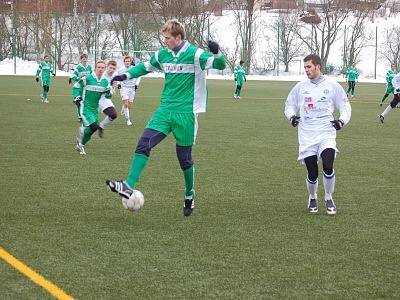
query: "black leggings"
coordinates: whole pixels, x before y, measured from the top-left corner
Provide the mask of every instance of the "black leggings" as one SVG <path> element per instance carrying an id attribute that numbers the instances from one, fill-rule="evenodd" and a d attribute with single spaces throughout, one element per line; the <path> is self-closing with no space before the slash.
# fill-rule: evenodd
<path id="1" fill-rule="evenodd" d="M 393 99 L 390 103 L 390 106 L 393 108 L 395 108 L 400 101 L 400 97 L 399 94 L 395 94 Z"/>
<path id="2" fill-rule="evenodd" d="M 348 81 L 348 88 L 347 93 L 351 92 L 354 93 L 355 85 L 355 81 Z"/>
<path id="3" fill-rule="evenodd" d="M 321 157 L 323 165 L 323 170 L 326 175 L 331 175 L 333 172 L 333 164 L 335 156 L 335 150 L 331 148 L 326 148 L 328 149 L 323 150 L 321 154 Z M 317 180 L 318 176 L 318 160 L 317 155 L 313 155 L 308 157 L 304 159 L 308 172 L 308 177 L 310 181 L 314 181 Z"/>

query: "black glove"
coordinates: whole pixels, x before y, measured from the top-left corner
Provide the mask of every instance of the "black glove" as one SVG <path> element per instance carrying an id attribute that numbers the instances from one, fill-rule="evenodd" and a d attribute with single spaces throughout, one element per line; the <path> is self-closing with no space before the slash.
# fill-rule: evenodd
<path id="1" fill-rule="evenodd" d="M 298 126 L 300 117 L 293 115 L 290 119 L 291 124 L 293 127 L 297 127 Z"/>
<path id="2" fill-rule="evenodd" d="M 135 63 L 133 59 L 131 62 L 131 66 L 135 66 Z"/>
<path id="3" fill-rule="evenodd" d="M 136 84 L 134 88 L 135 88 L 135 92 L 138 88 L 138 87 Z"/>
<path id="4" fill-rule="evenodd" d="M 123 81 L 127 79 L 127 75 L 125 74 L 121 74 L 123 75 L 118 75 L 113 77 L 110 83 L 112 85 L 114 81 Z"/>
<path id="5" fill-rule="evenodd" d="M 76 98 L 75 96 L 74 103 L 77 104 L 75 105 L 79 107 L 82 100 L 83 100 L 81 96 L 77 96 Z"/>
<path id="6" fill-rule="evenodd" d="M 36 82 L 39 82 L 39 77 L 37 77 L 35 78 Z"/>
<path id="7" fill-rule="evenodd" d="M 248 79 L 244 78 L 244 81 L 247 82 L 247 80 Z"/>
<path id="8" fill-rule="evenodd" d="M 117 87 L 119 89 L 121 89 L 121 84 L 118 84 Z"/>
<path id="9" fill-rule="evenodd" d="M 337 130 L 339 130 L 344 126 L 344 122 L 342 120 L 338 119 L 339 120 L 335 120 L 331 121 L 332 126 Z"/>
<path id="10" fill-rule="evenodd" d="M 54 73 L 51 74 L 54 76 L 56 76 L 56 74 Z"/>
<path id="11" fill-rule="evenodd" d="M 110 90 L 107 90 L 103 93 L 106 97 L 110 97 L 112 95 Z"/>
<path id="12" fill-rule="evenodd" d="M 69 77 L 68 83 L 71 84 L 72 83 L 72 79 L 70 78 Z"/>
<path id="13" fill-rule="evenodd" d="M 210 52 L 214 54 L 218 54 L 219 50 L 219 44 L 216 42 L 212 41 L 208 41 L 207 44 L 208 47 Z"/>
<path id="14" fill-rule="evenodd" d="M 397 94 L 400 93 L 400 88 L 397 88 L 395 91 Z"/>

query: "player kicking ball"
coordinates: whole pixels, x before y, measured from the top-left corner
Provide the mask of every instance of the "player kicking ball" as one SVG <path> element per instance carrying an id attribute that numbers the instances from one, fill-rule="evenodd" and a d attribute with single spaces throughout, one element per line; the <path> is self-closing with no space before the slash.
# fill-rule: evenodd
<path id="1" fill-rule="evenodd" d="M 138 78 L 132 78 L 121 82 L 118 86 L 120 89 L 120 93 L 122 100 L 123 104 L 122 108 L 121 113 L 126 119 L 128 127 L 132 125 L 130 114 L 130 110 L 132 106 L 135 96 L 137 90 L 140 82 L 140 77 Z M 124 59 L 124 67 L 118 70 L 119 75 L 125 74 L 128 70 L 130 68 L 135 65 L 132 57 L 126 56 Z"/>
<path id="2" fill-rule="evenodd" d="M 194 208 L 195 195 L 194 186 L 194 164 L 192 158 L 192 147 L 195 141 L 198 126 L 197 119 L 197 114 L 206 111 L 207 97 L 206 70 L 212 68 L 222 70 L 226 67 L 225 59 L 219 50 L 219 44 L 209 41 L 208 46 L 210 52 L 201 49 L 185 40 L 185 33 L 183 25 L 175 20 L 168 20 L 161 29 L 166 47 L 156 52 L 151 58 L 149 62 L 141 63 L 132 68 L 125 74 L 114 77 L 113 81 L 121 81 L 142 76 L 154 71 L 161 71 L 165 73 L 165 83 L 161 98 L 160 105 L 153 114 L 138 142 L 131 164 L 128 176 L 124 181 L 107 180 L 107 185 L 109 189 L 125 198 L 129 198 L 147 164 L 151 150 L 172 132 L 176 142 L 176 151 L 185 182 L 185 191 L 183 212 L 184 216 L 190 216 Z"/>
<path id="3" fill-rule="evenodd" d="M 336 146 L 336 132 L 350 121 L 351 113 L 351 107 L 349 103 L 348 98 L 343 88 L 336 81 L 332 81 L 322 75 L 321 70 L 321 58 L 317 55 L 313 54 L 307 56 L 303 59 L 304 63 L 304 67 L 308 80 L 297 83 L 288 96 L 286 101 L 284 113 L 293 127 L 298 127 L 299 154 L 298 160 L 306 164 L 308 174 L 306 181 L 306 186 L 309 194 L 308 205 L 308 212 L 313 213 L 318 212 L 317 200 L 318 180 L 318 161 L 322 159 L 323 175 L 323 182 L 325 193 L 325 199 L 326 211 L 328 215 L 335 215 L 337 210 L 332 196 L 335 188 L 335 172 L 333 168 L 334 159 L 338 150 Z M 340 116 L 338 119 L 334 119 L 333 114 L 335 109 L 339 110 Z M 300 117 L 296 116 L 299 111 Z"/>
<path id="4" fill-rule="evenodd" d="M 79 79 L 77 83 L 75 83 L 73 92 L 75 97 L 75 101 L 80 103 L 80 113 L 82 120 L 82 125 L 80 126 L 75 149 L 82 155 L 86 154 L 84 147 L 89 141 L 94 132 L 98 130 L 103 130 L 98 123 L 99 100 L 103 97 L 110 99 L 112 95 L 111 91 L 111 87 L 108 80 L 102 77 L 106 68 L 106 63 L 100 60 L 96 62 L 94 75 L 93 73 Z"/>
<path id="5" fill-rule="evenodd" d="M 397 73 L 392 80 L 392 83 L 394 91 L 394 95 L 393 99 L 383 112 L 379 115 L 379 120 L 380 118 L 381 123 L 384 123 L 384 120 L 387 114 L 395 108 L 397 108 L 396 107 L 400 101 L 400 73 Z"/>

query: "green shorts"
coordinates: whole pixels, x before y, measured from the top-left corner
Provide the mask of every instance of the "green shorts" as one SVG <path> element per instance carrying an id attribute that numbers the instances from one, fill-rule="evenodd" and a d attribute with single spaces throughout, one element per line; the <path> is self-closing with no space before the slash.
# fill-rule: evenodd
<path id="1" fill-rule="evenodd" d="M 51 81 L 50 78 L 51 77 L 44 77 L 46 78 L 41 78 L 42 87 L 43 86 L 50 86 Z"/>
<path id="2" fill-rule="evenodd" d="M 196 137 L 198 124 L 197 121 L 197 114 L 191 113 L 185 113 L 168 111 L 161 109 L 157 109 L 153 114 L 151 118 L 146 127 L 147 128 L 159 131 L 167 135 L 171 132 L 175 136 L 176 144 L 180 146 L 190 146 L 194 144 Z"/>
<path id="3" fill-rule="evenodd" d="M 393 94 L 394 93 L 394 89 L 393 85 L 387 85 L 386 90 L 386 92 L 384 93 L 389 94 Z"/>
<path id="4" fill-rule="evenodd" d="M 82 101 L 80 107 L 80 115 L 82 119 L 83 123 L 84 126 L 86 127 L 94 123 L 97 123 L 98 121 L 98 108 L 94 108 L 89 106 L 85 106 L 84 103 L 84 101 Z"/>

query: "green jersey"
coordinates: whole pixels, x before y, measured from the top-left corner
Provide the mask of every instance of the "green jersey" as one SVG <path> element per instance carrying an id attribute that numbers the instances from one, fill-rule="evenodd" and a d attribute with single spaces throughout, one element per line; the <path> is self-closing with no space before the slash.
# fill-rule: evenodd
<path id="1" fill-rule="evenodd" d="M 111 90 L 112 90 L 108 80 L 103 77 L 99 79 L 93 74 L 90 74 L 81 78 L 74 84 L 73 93 L 74 98 L 81 95 L 83 102 L 87 108 L 94 109 L 97 113 L 99 101 L 102 97 L 111 98 Z M 108 90 L 110 93 L 107 93 Z"/>
<path id="2" fill-rule="evenodd" d="M 91 74 L 93 72 L 92 67 L 91 65 L 87 65 L 85 66 L 81 63 L 76 66 L 72 75 L 71 74 L 71 79 L 77 82 L 81 77 Z"/>
<path id="3" fill-rule="evenodd" d="M 387 85 L 388 87 L 392 87 L 392 80 L 398 72 L 399 71 L 390 69 L 386 74 L 386 79 Z"/>
<path id="4" fill-rule="evenodd" d="M 239 85 L 242 85 L 244 80 L 246 80 L 245 72 L 244 68 L 240 65 L 236 65 L 234 69 L 234 78 L 235 82 Z"/>
<path id="5" fill-rule="evenodd" d="M 42 81 L 48 81 L 50 78 L 50 76 L 53 72 L 53 66 L 51 62 L 47 62 L 43 60 L 41 62 L 40 60 L 39 66 L 36 72 L 36 77 L 39 77 L 40 74 Z"/>
<path id="6" fill-rule="evenodd" d="M 168 111 L 179 112 L 187 112 L 196 113 L 205 112 L 207 103 L 206 69 L 214 68 L 221 70 L 225 69 L 226 65 L 224 56 L 220 54 L 214 55 L 195 46 L 185 41 L 179 51 L 175 52 L 166 48 L 159 50 L 152 56 L 148 62 L 138 64 L 134 67 L 129 69 L 126 73 L 129 79 L 139 77 L 147 74 L 153 71 L 161 71 L 165 73 L 165 84 L 162 93 L 160 103 L 160 109 Z"/>
<path id="7" fill-rule="evenodd" d="M 350 67 L 349 67 L 347 71 L 347 80 L 350 81 L 356 81 L 358 78 L 359 73 L 358 72 L 356 68 Z"/>

